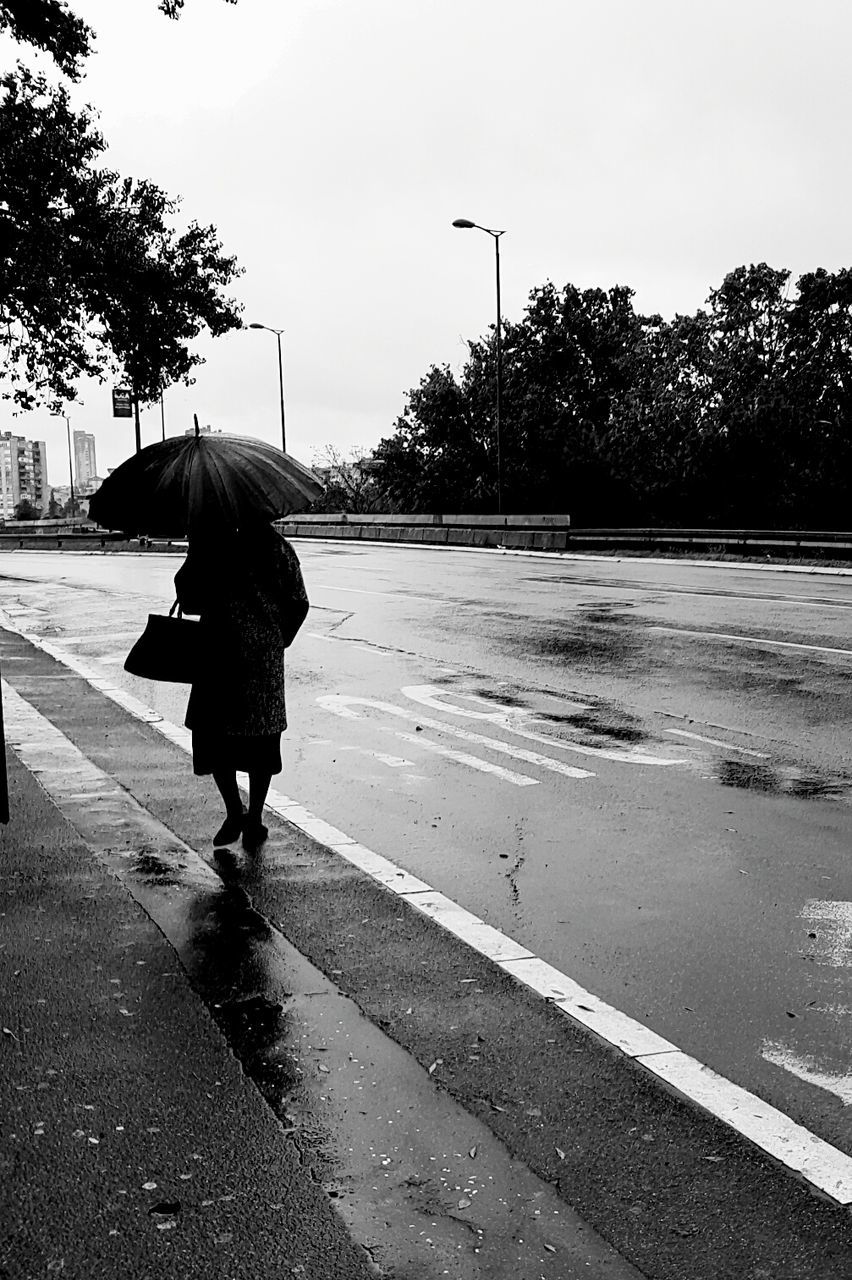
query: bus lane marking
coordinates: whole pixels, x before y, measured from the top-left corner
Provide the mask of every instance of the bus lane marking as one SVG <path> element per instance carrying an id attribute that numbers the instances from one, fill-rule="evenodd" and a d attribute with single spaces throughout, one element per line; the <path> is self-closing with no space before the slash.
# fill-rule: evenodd
<path id="1" fill-rule="evenodd" d="M 459 739 L 571 778 L 583 778 L 595 776 L 592 772 L 565 764 L 542 754 L 511 745 L 499 739 L 476 733 L 444 722 L 421 716 L 412 710 L 379 700 L 344 694 L 333 694 L 319 696 L 316 701 L 322 708 L 346 719 L 363 719 L 362 712 L 351 709 L 357 707 L 377 710 L 389 715 L 404 719 Z"/>
<path id="2" fill-rule="evenodd" d="M 444 712 L 491 722 L 524 739 L 548 746 L 564 749 L 621 763 L 664 766 L 687 764 L 682 758 L 671 758 L 654 756 L 635 747 L 619 748 L 594 747 L 552 738 L 520 727 L 511 720 L 521 715 L 528 715 L 525 709 L 514 707 L 504 704 L 495 704 L 494 712 L 481 712 L 451 704 L 440 697 L 445 691 L 435 685 L 405 686 L 400 690 L 405 696 L 421 704 Z M 536 723 L 534 712 L 530 719 Z M 460 698 L 468 695 L 458 694 Z"/>

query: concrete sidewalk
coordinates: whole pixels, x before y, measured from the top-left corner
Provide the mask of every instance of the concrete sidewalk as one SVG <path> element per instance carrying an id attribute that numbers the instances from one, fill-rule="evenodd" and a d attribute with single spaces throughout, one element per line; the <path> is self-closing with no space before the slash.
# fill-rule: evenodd
<path id="1" fill-rule="evenodd" d="M 11 822 L 0 830 L 0 977 L 3 1069 L 0 1078 L 3 1130 L 0 1146 L 0 1276 L 20 1280 L 57 1274 L 81 1280 L 97 1277 L 241 1278 L 300 1277 L 304 1280 L 358 1280 L 376 1274 L 363 1250 L 352 1242 L 327 1196 L 300 1165 L 297 1153 L 191 987 L 172 949 L 142 909 L 82 842 L 37 782 L 9 751 Z"/>

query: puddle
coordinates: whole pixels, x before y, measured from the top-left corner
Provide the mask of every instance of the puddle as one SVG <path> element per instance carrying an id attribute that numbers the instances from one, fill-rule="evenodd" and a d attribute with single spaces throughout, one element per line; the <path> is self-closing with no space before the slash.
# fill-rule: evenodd
<path id="1" fill-rule="evenodd" d="M 633 724 L 627 723 L 627 717 L 621 722 L 606 721 L 592 713 L 554 713 L 545 712 L 536 714 L 536 722 L 547 722 L 540 727 L 564 725 L 574 730 L 579 730 L 597 739 L 603 738 L 620 743 L 636 743 L 648 740 L 648 734 Z"/>
<path id="2" fill-rule="evenodd" d="M 850 782 L 843 779 L 833 779 L 789 768 L 775 768 L 764 763 L 746 762 L 734 759 L 723 759 L 716 764 L 716 778 L 722 785 L 769 794 L 786 795 L 804 799 L 837 799 L 850 796 Z"/>
<path id="3" fill-rule="evenodd" d="M 590 605 L 580 605 L 575 613 L 553 624 L 550 630 L 532 634 L 524 642 L 529 651 L 537 652 L 540 656 L 599 669 L 612 669 L 635 668 L 641 659 L 644 666 L 647 662 L 642 623 L 627 611 L 631 606 L 602 603 Z"/>

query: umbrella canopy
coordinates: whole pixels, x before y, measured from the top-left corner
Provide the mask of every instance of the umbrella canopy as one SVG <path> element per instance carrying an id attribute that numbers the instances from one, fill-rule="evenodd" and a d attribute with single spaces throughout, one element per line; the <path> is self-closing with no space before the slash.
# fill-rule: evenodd
<path id="1" fill-rule="evenodd" d="M 181 537 L 200 527 L 236 527 L 253 518 L 273 520 L 291 512 L 303 510 L 323 492 L 323 485 L 309 469 L 271 444 L 251 438 L 218 433 L 171 438 L 148 446 L 121 464 L 103 483 L 90 501 L 89 515 L 101 526 L 131 533 Z"/>

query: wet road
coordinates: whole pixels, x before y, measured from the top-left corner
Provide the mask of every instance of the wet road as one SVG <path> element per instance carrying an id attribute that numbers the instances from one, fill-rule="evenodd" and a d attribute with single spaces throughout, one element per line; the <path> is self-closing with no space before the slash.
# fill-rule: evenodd
<path id="1" fill-rule="evenodd" d="M 849 1007 L 852 930 L 852 750 L 848 731 L 852 706 L 852 578 L 644 561 L 575 561 L 400 548 L 298 543 L 313 609 L 290 657 L 290 731 L 281 786 L 309 809 L 474 911 L 595 993 L 846 1151 L 852 1151 Z M 176 559 L 19 552 L 0 556 L 0 604 L 24 630 L 43 635 L 119 679 L 169 719 L 181 722 L 186 692 L 124 678 L 120 665 L 148 610 L 168 604 Z"/>

